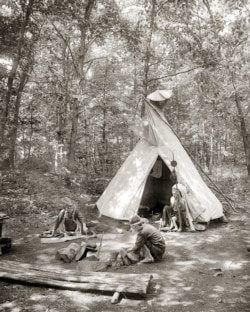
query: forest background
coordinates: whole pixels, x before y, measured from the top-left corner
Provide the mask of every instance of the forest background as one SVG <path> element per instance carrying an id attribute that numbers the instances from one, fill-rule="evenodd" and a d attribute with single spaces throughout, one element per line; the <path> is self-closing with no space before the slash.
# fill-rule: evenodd
<path id="1" fill-rule="evenodd" d="M 42 265 L 54 258 L 53 249 L 41 245 L 37 234 L 51 229 L 60 207 L 60 197 L 67 196 L 76 201 L 88 224 L 97 219 L 99 210 L 93 208 L 96 200 L 139 140 L 146 96 L 158 89 L 173 89 L 173 95 L 164 108 L 164 114 L 205 180 L 219 198 L 229 216 L 230 223 L 218 226 L 211 224 L 207 231 L 196 233 L 169 233 L 166 240 L 168 255 L 161 263 L 147 267 L 131 266 L 123 268 L 125 273 L 159 273 L 160 291 L 147 301 L 135 303 L 130 308 L 126 305 L 110 305 L 110 299 L 81 293 L 58 290 L 52 292 L 50 288 L 18 285 L 1 281 L 0 307 L 8 311 L 84 311 L 137 311 L 177 311 L 249 311 L 249 200 L 250 178 L 250 75 L 250 5 L 248 0 L 41 0 L 0 0 L 0 213 L 5 213 L 10 217 L 4 224 L 2 236 L 12 238 L 12 248 L 0 257 L 25 263 Z"/>
<path id="2" fill-rule="evenodd" d="M 3 175 L 12 172 L 32 172 L 35 183 L 39 186 L 39 176 L 35 172 L 57 176 L 66 186 L 77 187 L 86 192 L 100 194 L 139 139 L 138 130 L 144 110 L 146 96 L 157 89 L 173 89 L 173 96 L 163 110 L 167 119 L 196 163 L 208 174 L 218 173 L 222 175 L 229 166 L 231 177 L 240 168 L 250 178 L 250 113 L 249 96 L 250 48 L 249 43 L 250 7 L 246 0 L 196 0 L 192 1 L 170 0 L 109 0 L 105 1 L 91 0 L 9 0 L 0 2 L 0 167 Z"/>

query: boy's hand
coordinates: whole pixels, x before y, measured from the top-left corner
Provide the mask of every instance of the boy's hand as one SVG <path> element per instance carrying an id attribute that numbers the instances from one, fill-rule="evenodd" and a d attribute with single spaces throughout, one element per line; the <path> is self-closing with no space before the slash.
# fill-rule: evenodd
<path id="1" fill-rule="evenodd" d="M 85 234 L 83 233 L 87 234 L 88 230 L 87 226 L 84 224 L 82 229 L 82 233 L 80 234 Z"/>

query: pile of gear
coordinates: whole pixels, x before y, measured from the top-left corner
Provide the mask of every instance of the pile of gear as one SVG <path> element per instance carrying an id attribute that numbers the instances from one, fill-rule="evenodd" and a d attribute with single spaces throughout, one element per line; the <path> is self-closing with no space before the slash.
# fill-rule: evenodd
<path id="1" fill-rule="evenodd" d="M 4 221 L 9 218 L 5 213 L 1 213 L 0 211 L 0 255 L 2 255 L 2 253 L 10 249 L 12 244 L 12 242 L 11 238 L 7 237 L 2 237 L 2 232 Z"/>

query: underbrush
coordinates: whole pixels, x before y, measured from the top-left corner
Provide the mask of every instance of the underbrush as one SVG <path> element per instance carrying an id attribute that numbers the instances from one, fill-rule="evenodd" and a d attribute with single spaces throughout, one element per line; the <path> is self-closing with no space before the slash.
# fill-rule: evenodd
<path id="1" fill-rule="evenodd" d="M 68 197 L 75 201 L 83 212 L 90 206 L 94 199 L 89 195 L 85 193 L 83 187 L 79 184 L 69 183 L 65 180 L 65 176 L 52 173 L 41 173 L 41 171 L 31 170 L 25 172 L 16 170 L 17 171 L 5 172 L 1 172 L 0 179 L 1 186 L 0 191 L 0 211 L 12 217 L 19 215 L 36 214 L 40 214 L 43 212 L 51 212 L 55 215 L 62 207 L 61 199 L 64 197 Z"/>
<path id="2" fill-rule="evenodd" d="M 227 165 L 221 166 L 223 167 L 214 168 L 212 175 L 210 176 L 212 180 L 215 185 L 215 187 L 212 186 L 212 189 L 215 194 L 220 200 L 223 204 L 229 214 L 235 212 L 239 209 L 250 209 L 249 203 L 250 185 L 250 178 L 248 177 L 247 170 L 245 166 L 239 166 L 235 167 Z M 220 189 L 224 196 L 223 196 L 216 191 L 216 186 Z M 233 207 L 233 208 L 228 204 L 228 200 Z"/>
<path id="3" fill-rule="evenodd" d="M 97 199 L 105 188 L 109 181 L 106 179 L 93 179 L 87 183 L 81 174 L 70 175 L 66 174 L 57 174 L 53 172 L 43 172 L 33 169 L 24 171 L 18 170 L 6 172 L 0 172 L 0 211 L 5 213 L 12 217 L 19 215 L 41 214 L 42 212 L 56 214 L 61 208 L 61 199 L 66 196 L 72 199 L 77 203 L 79 208 L 87 217 L 97 213 L 93 209 L 94 204 Z M 208 177 L 212 180 L 210 182 L 206 176 L 204 179 L 229 213 L 233 211 L 228 202 L 229 201 L 235 208 L 250 208 L 248 203 L 249 199 L 250 181 L 245 167 L 222 166 L 224 167 L 214 168 L 213 173 Z M 240 194 L 241 201 L 236 201 Z M 217 188 L 221 190 L 222 194 L 218 192 Z"/>

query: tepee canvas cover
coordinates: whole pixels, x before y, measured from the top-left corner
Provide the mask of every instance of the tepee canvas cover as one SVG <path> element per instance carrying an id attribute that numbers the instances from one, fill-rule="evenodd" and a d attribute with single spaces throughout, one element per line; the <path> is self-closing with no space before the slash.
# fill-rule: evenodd
<path id="1" fill-rule="evenodd" d="M 128 220 L 137 213 L 142 200 L 146 183 L 159 157 L 167 168 L 172 171 L 171 163 L 174 154 L 174 160 L 178 163 L 175 169 L 179 183 L 185 185 L 188 191 L 186 198 L 193 219 L 204 222 L 222 217 L 223 213 L 222 205 L 205 183 L 179 140 L 169 125 L 161 112 L 153 106 L 146 104 L 146 116 L 147 124 L 144 137 L 140 140 L 111 181 L 106 189 L 97 202 L 97 206 L 101 214 L 115 219 Z"/>

